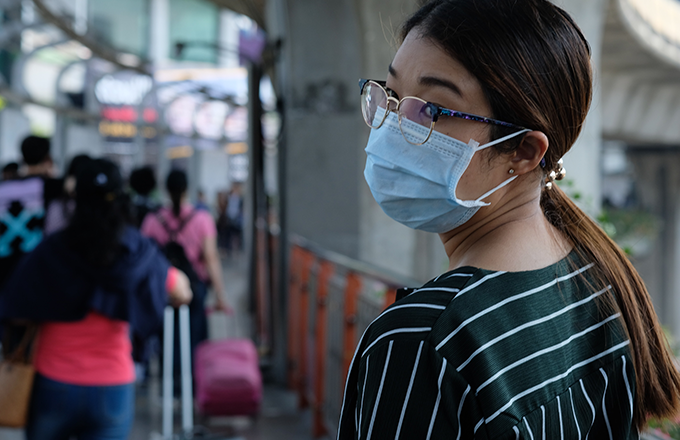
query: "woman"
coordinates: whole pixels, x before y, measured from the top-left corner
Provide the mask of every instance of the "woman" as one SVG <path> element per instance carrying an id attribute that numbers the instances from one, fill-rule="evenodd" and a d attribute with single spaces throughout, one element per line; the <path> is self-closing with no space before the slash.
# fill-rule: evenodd
<path id="1" fill-rule="evenodd" d="M 125 223 L 127 211 L 120 173 L 114 163 L 104 160 L 93 160 L 77 175 L 75 213 L 66 229 L 49 236 L 21 262 L 0 295 L 0 319 L 26 320 L 41 323 L 34 361 L 36 374 L 26 434 L 28 440 L 95 439 L 125 439 L 129 433 L 134 413 L 134 369 L 130 336 L 143 339 L 157 332 L 161 326 L 164 308 L 168 300 L 178 305 L 191 301 L 188 279 L 175 269 L 170 269 L 167 261 L 154 244 Z"/>
<path id="2" fill-rule="evenodd" d="M 397 301 L 371 324 L 360 341 L 348 376 L 338 439 L 443 439 L 635 439 L 649 417 L 664 417 L 677 413 L 680 380 L 643 282 L 620 249 L 553 182 L 564 175 L 561 159 L 577 139 L 589 107 L 593 88 L 588 43 L 570 16 L 547 0 L 434 0 L 421 7 L 403 26 L 402 43 L 389 68 L 387 82 L 361 81 L 364 119 L 372 128 L 367 147 L 366 181 L 384 212 L 405 225 L 439 234 L 449 259 L 449 271 Z"/>
<path id="3" fill-rule="evenodd" d="M 155 240 L 167 253 L 178 255 L 178 246 L 168 245 L 173 242 L 181 247 L 184 257 L 177 258 L 188 263 L 188 268 L 181 267 L 189 276 L 195 297 L 190 305 L 191 323 L 191 341 L 194 348 L 201 341 L 207 339 L 207 321 L 205 313 L 205 298 L 208 285 L 212 286 L 215 293 L 215 309 L 229 312 L 231 310 L 225 298 L 221 268 L 217 248 L 217 234 L 215 224 L 209 212 L 195 209 L 188 201 L 187 193 L 188 183 L 186 174 L 180 170 L 173 170 L 167 175 L 166 188 L 170 196 L 172 204 L 169 208 L 161 208 L 158 212 L 147 215 L 142 224 L 141 233 Z"/>

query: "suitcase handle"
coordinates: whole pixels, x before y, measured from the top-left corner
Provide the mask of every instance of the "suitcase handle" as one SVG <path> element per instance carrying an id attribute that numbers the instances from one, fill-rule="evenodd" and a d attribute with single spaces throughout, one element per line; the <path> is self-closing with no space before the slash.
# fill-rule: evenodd
<path id="1" fill-rule="evenodd" d="M 189 317 L 189 310 L 187 305 L 182 305 L 178 308 L 179 318 L 179 325 L 181 381 L 182 430 L 186 433 L 193 430 L 193 400 Z M 162 434 L 164 439 L 171 439 L 173 434 L 173 410 L 172 406 L 173 394 L 174 320 L 175 309 L 171 306 L 166 306 L 164 314 L 163 387 Z"/>

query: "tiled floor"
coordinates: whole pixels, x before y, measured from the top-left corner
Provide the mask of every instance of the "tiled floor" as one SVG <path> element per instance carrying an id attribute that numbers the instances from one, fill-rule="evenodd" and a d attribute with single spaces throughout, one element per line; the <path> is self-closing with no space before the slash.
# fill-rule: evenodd
<path id="1" fill-rule="evenodd" d="M 207 426 L 211 436 L 206 438 L 217 440 L 227 439 L 232 440 L 311 440 L 311 427 L 309 411 L 298 411 L 295 395 L 280 386 L 273 384 L 265 384 L 264 399 L 261 411 L 257 418 L 214 418 L 203 420 L 196 418 L 196 425 Z M 247 313 L 248 303 L 246 280 L 247 272 L 244 258 L 228 258 L 223 261 L 225 284 L 229 301 L 237 312 L 234 316 L 228 317 L 222 314 L 214 314 L 209 317 L 210 338 L 247 337 L 250 326 L 250 319 Z M 161 403 L 158 379 L 152 379 L 146 386 L 137 390 L 135 418 L 130 440 L 160 440 L 161 418 Z M 23 440 L 22 430 L 0 429 L 0 440 Z M 179 423 L 179 409 L 175 417 Z M 194 439 L 204 438 L 198 436 Z"/>

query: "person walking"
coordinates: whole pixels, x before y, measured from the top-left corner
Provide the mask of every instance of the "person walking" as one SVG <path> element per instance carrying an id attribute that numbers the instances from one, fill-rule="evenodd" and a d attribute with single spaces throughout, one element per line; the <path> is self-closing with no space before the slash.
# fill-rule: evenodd
<path id="1" fill-rule="evenodd" d="M 27 440 L 98 439 L 127 439 L 134 413 L 134 367 L 131 351 L 131 336 L 142 340 L 157 333 L 162 323 L 166 303 L 185 304 L 191 300 L 188 278 L 170 265 L 154 244 L 125 222 L 127 213 L 121 175 L 114 163 L 102 159 L 89 162 L 77 177 L 74 215 L 66 228 L 49 236 L 21 261 L 0 293 L 0 319 L 6 322 L 28 321 L 40 324 L 33 362 L 37 373 L 33 389 L 26 432 Z"/>
<path id="2" fill-rule="evenodd" d="M 401 44 L 388 69 L 387 81 L 365 80 L 360 81 L 362 113 L 370 131 L 364 177 L 376 201 L 389 217 L 412 228 L 438 234 L 449 258 L 449 270 L 419 288 L 400 292 L 399 299 L 370 324 L 359 343 L 348 374 L 337 439 L 637 439 L 648 418 L 674 416 L 679 408 L 680 378 L 645 286 L 622 250 L 554 183 L 566 174 L 561 159 L 577 140 L 593 96 L 589 45 L 571 16 L 548 0 L 433 0 L 426 3 L 404 23 L 401 34 Z"/>
<path id="3" fill-rule="evenodd" d="M 214 220 L 208 211 L 196 209 L 189 203 L 187 194 L 188 184 L 186 173 L 180 170 L 173 170 L 167 176 L 166 187 L 171 200 L 171 206 L 162 208 L 156 213 L 148 214 L 141 225 L 141 233 L 156 241 L 166 252 L 175 255 L 171 260 L 179 260 L 178 266 L 186 271 L 191 281 L 194 298 L 190 305 L 192 348 L 207 338 L 207 320 L 205 306 L 208 286 L 212 287 L 215 295 L 215 309 L 231 313 L 231 309 L 226 299 L 223 285 L 222 270 L 217 248 L 217 234 Z"/>
<path id="4" fill-rule="evenodd" d="M 21 142 L 21 150 L 25 167 L 25 175 L 15 179 L 0 182 L 0 287 L 4 283 L 22 257 L 33 250 L 40 242 L 45 234 L 46 213 L 52 202 L 62 195 L 63 181 L 52 177 L 54 166 L 50 153 L 50 139 L 36 136 L 28 136 Z"/>

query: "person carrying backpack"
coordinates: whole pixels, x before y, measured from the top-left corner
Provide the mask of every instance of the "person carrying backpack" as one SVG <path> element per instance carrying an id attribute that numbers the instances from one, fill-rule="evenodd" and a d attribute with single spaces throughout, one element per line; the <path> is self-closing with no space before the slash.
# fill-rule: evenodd
<path id="1" fill-rule="evenodd" d="M 208 287 L 212 287 L 215 295 L 214 309 L 231 313 L 231 309 L 225 298 L 221 266 L 218 254 L 216 240 L 217 235 L 215 223 L 209 212 L 195 209 L 188 201 L 187 194 L 188 182 L 186 173 L 180 170 L 172 170 L 167 176 L 166 185 L 172 204 L 146 216 L 141 227 L 141 233 L 156 241 L 172 264 L 186 274 L 190 280 L 194 297 L 190 305 L 191 334 L 192 352 L 196 345 L 207 338 L 207 322 L 205 310 L 205 302 Z"/>

